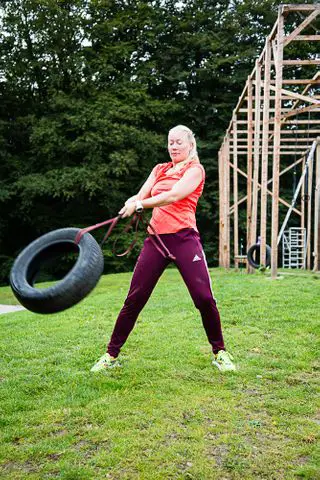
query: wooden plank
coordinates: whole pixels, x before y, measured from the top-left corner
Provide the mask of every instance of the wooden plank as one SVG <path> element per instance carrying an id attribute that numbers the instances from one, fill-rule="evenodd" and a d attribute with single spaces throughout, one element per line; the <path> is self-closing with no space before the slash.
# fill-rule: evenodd
<path id="1" fill-rule="evenodd" d="M 312 123 L 312 125 L 316 124 L 320 124 L 320 120 L 311 119 L 310 122 L 308 119 L 304 120 L 296 120 L 292 119 L 294 120 L 286 120 L 285 125 L 302 124 L 308 124 Z M 247 124 L 247 121 L 241 120 L 237 120 L 237 125 L 240 125 Z M 273 124 L 274 122 L 274 117 L 270 118 L 269 123 Z M 298 109 L 298 113 L 301 113 L 301 110 Z M 308 110 L 313 110 L 311 109 L 310 109 Z"/>
<path id="2" fill-rule="evenodd" d="M 312 203 L 313 191 L 312 187 L 313 181 L 313 170 L 314 156 L 312 156 L 312 158 L 309 164 L 308 179 L 308 196 L 309 196 L 307 212 L 307 269 L 310 270 L 311 268 L 311 220 Z"/>
<path id="3" fill-rule="evenodd" d="M 283 12 L 300 11 L 310 11 L 319 8 L 317 4 L 286 4 L 288 5 L 283 5 Z"/>
<path id="4" fill-rule="evenodd" d="M 312 103 L 316 105 L 320 105 L 320 101 L 316 99 L 315 99 L 311 96 L 302 95 L 295 92 L 292 92 L 286 89 L 281 89 L 281 93 L 296 99 L 298 99 L 302 101 Z M 272 91 L 276 91 L 276 87 L 275 87 L 271 85 L 269 87 Z M 282 112 L 284 110 L 286 110 L 282 108 Z"/>
<path id="5" fill-rule="evenodd" d="M 279 202 L 281 203 L 288 208 L 291 206 L 291 205 L 280 197 L 279 198 Z M 247 195 L 238 200 L 238 206 L 239 206 L 247 200 Z M 295 213 L 300 216 L 302 215 L 301 210 L 299 210 L 294 207 L 292 210 Z M 229 210 L 229 215 L 232 215 L 234 210 L 234 205 L 232 205 Z M 268 194 L 271 198 L 272 196 L 272 191 L 268 190 L 267 191 Z M 258 187 L 258 191 L 260 191 L 260 187 Z"/>
<path id="6" fill-rule="evenodd" d="M 304 200 L 305 190 L 305 185 L 303 181 L 301 188 L 301 228 L 305 228 L 305 204 Z M 306 160 L 304 156 L 303 158 L 302 167 L 302 172 L 304 171 L 305 167 Z"/>
<path id="7" fill-rule="evenodd" d="M 274 63 L 274 61 L 277 57 L 277 38 L 276 38 L 271 42 L 273 58 L 273 62 L 272 62 L 274 65 L 276 70 L 277 67 L 277 64 Z M 271 83 L 273 83 L 272 80 Z"/>
<path id="8" fill-rule="evenodd" d="M 286 119 L 292 116 L 299 115 L 299 114 L 311 111 L 316 110 L 317 105 L 313 105 L 315 104 L 304 107 L 301 107 L 293 110 L 290 112 L 288 112 L 282 116 L 282 121 L 286 121 Z M 309 123 L 313 124 L 316 122 L 312 120 L 314 119 L 310 119 L 310 121 L 308 120 Z"/>
<path id="9" fill-rule="evenodd" d="M 221 246 L 221 260 L 222 258 L 221 265 L 222 267 L 226 268 L 226 251 L 227 237 L 226 233 L 227 227 L 226 206 L 226 184 L 227 182 L 225 177 L 226 173 L 225 165 L 227 161 L 226 158 L 226 141 L 222 144 L 221 155 L 221 186 L 222 190 L 221 201 L 222 206 L 221 211 L 222 212 L 221 219 L 220 230 L 221 234 L 220 238 Z"/>
<path id="10" fill-rule="evenodd" d="M 234 245 L 234 255 L 235 261 L 234 259 L 235 268 L 238 269 L 239 263 L 236 257 L 239 255 L 238 227 L 238 173 L 237 169 L 238 167 L 237 144 L 237 132 L 236 119 L 236 115 L 234 112 L 233 119 L 234 124 L 233 131 L 234 131 L 233 136 L 234 149 L 233 158 L 234 167 L 233 174 L 233 201 L 235 206 L 234 211 L 234 223 L 233 221 L 234 227 L 233 235 Z"/>
<path id="11" fill-rule="evenodd" d="M 281 151 L 280 153 L 282 157 L 282 155 L 289 156 L 294 156 L 295 154 L 296 153 L 291 151 L 291 152 Z M 247 150 L 245 151 L 238 151 L 238 155 L 247 155 Z M 302 154 L 307 152 L 308 151 L 298 150 L 297 149 L 297 153 Z M 268 155 L 272 156 L 274 153 L 274 151 L 270 151 L 269 150 Z M 232 150 L 231 153 L 233 153 Z"/>
<path id="12" fill-rule="evenodd" d="M 281 97 L 281 101 L 286 101 L 291 100 L 291 97 L 284 95 L 282 96 Z M 312 98 L 320 99 L 320 95 L 312 95 Z M 275 101 L 275 97 L 270 96 L 272 97 L 270 97 L 270 102 L 274 102 Z M 249 97 L 245 97 L 245 100 L 249 99 L 247 98 Z M 255 100 L 255 97 L 253 97 L 253 100 Z M 320 80 L 319 82 L 319 87 L 320 85 Z M 271 81 L 270 82 L 271 84 Z"/>
<path id="13" fill-rule="evenodd" d="M 224 180 L 223 158 L 222 149 L 224 147 L 221 147 L 218 154 L 219 170 L 218 172 L 219 176 L 219 266 L 222 267 L 224 266 L 223 261 L 223 247 L 224 229 L 225 225 L 224 224 L 223 207 L 224 203 L 223 198 L 224 190 L 223 186 Z"/>
<path id="14" fill-rule="evenodd" d="M 263 87 L 264 85 L 263 108 L 262 135 L 261 169 L 261 195 L 260 234 L 260 263 L 265 266 L 266 264 L 266 254 L 267 232 L 267 193 L 268 171 L 268 154 L 269 142 L 268 143 L 269 132 L 270 96 L 270 83 L 271 61 L 271 45 L 268 41 L 266 48 L 265 59 L 264 78 Z"/>
<path id="15" fill-rule="evenodd" d="M 247 216 L 246 221 L 247 227 L 246 250 L 247 252 L 249 248 L 251 240 L 252 218 L 252 171 L 253 167 L 252 163 L 253 155 L 253 102 L 253 89 L 252 78 L 248 77 L 248 104 L 247 121 L 248 127 L 247 134 L 247 200 Z M 247 265 L 247 272 L 252 274 L 254 270 L 248 262 Z"/>
<path id="16" fill-rule="evenodd" d="M 315 197 L 314 218 L 314 262 L 313 271 L 320 271 L 320 138 L 318 138 L 318 142 L 316 150 L 316 167 L 315 190 Z"/>
<path id="17" fill-rule="evenodd" d="M 220 164 L 221 168 L 219 170 L 220 182 L 219 187 L 221 190 L 220 196 L 221 200 L 220 222 L 219 235 L 219 242 L 220 246 L 219 251 L 220 260 L 219 265 L 225 268 L 228 268 L 229 250 L 229 219 L 228 215 L 229 207 L 229 161 L 228 136 L 226 136 L 223 144 L 221 148 Z"/>
<path id="18" fill-rule="evenodd" d="M 230 268 L 230 220 L 228 214 L 230 202 L 230 168 L 229 164 L 230 158 L 230 151 L 229 144 L 230 136 L 228 135 L 227 137 L 225 149 L 226 150 L 225 157 L 225 207 L 226 229 L 226 234 L 225 257 L 225 268 L 228 269 Z"/>
<path id="19" fill-rule="evenodd" d="M 252 219 L 251 239 L 250 243 L 252 244 L 256 243 L 257 239 L 258 194 L 259 167 L 260 161 L 259 136 L 258 132 L 260 132 L 261 124 L 261 118 L 260 114 L 261 110 L 261 67 L 260 63 L 256 60 L 256 69 L 255 92 L 256 99 L 255 104 L 254 134 L 253 166 L 253 174 L 252 197 Z"/>
<path id="20" fill-rule="evenodd" d="M 247 178 L 247 174 L 244 172 L 238 167 L 236 168 L 234 164 L 231 162 L 229 162 L 229 163 L 232 168 L 238 172 L 243 176 Z M 291 205 L 286 201 L 279 197 L 279 202 L 289 208 Z M 234 209 L 236 206 L 234 203 L 229 209 L 229 213 L 233 213 Z M 267 188 L 267 193 L 271 196 L 273 195 L 272 191 L 271 191 L 268 189 Z M 261 185 L 258 181 L 257 189 L 258 191 L 261 189 Z M 293 209 L 294 212 L 300 215 L 300 211 L 294 208 Z M 248 197 L 244 197 L 241 201 L 240 203 L 242 203 Z M 271 178 L 271 180 L 267 182 L 269 183 L 273 180 Z M 239 202 L 236 204 L 239 205 Z"/>
<path id="21" fill-rule="evenodd" d="M 277 42 L 277 55 L 274 61 L 276 66 L 276 93 L 275 106 L 276 110 L 274 122 L 274 137 L 273 160 L 273 168 L 272 172 L 273 184 L 272 209 L 271 242 L 271 278 L 273 279 L 277 278 L 278 259 L 278 249 L 277 240 L 279 224 L 279 182 L 280 160 L 280 152 L 281 116 L 281 95 L 283 71 L 282 64 L 283 66 L 284 17 L 279 9 L 278 19 Z"/>
<path id="22" fill-rule="evenodd" d="M 286 66 L 305 65 L 320 65 L 320 59 L 302 59 L 304 60 L 296 59 L 290 59 L 286 60 L 283 60 L 282 65 Z"/>
<path id="23" fill-rule="evenodd" d="M 317 125 L 320 124 L 320 120 L 318 120 L 311 118 L 312 119 L 300 120 L 296 120 L 294 119 L 285 121 L 285 125 L 298 125 L 311 124 L 311 126 L 317 124 Z M 270 123 L 274 123 L 274 119 L 272 118 L 270 121 Z M 312 108 L 306 107 L 308 110 L 312 110 Z M 239 124 L 239 120 L 237 123 Z"/>
<path id="24" fill-rule="evenodd" d="M 301 189 L 302 185 L 304 182 L 307 173 L 306 169 L 310 164 L 313 160 L 317 143 L 316 140 L 315 140 L 310 151 L 309 150 L 308 155 L 306 161 L 305 169 L 303 170 L 297 186 L 294 193 L 291 203 L 291 205 L 287 212 L 284 220 L 281 227 L 278 237 L 277 244 L 279 244 L 288 222 L 291 214 L 296 202 Z"/>
<path id="25" fill-rule="evenodd" d="M 301 31 L 305 29 L 319 14 L 320 13 L 320 9 L 316 8 L 309 16 L 305 18 L 301 24 L 297 27 L 295 29 L 292 33 L 285 37 L 284 42 L 284 46 L 286 46 L 299 35 Z"/>
<path id="26" fill-rule="evenodd" d="M 297 41 L 320 41 L 320 35 L 298 35 L 292 40 Z"/>
<path id="27" fill-rule="evenodd" d="M 282 112 L 288 112 L 292 111 L 292 108 L 283 107 L 281 108 Z M 240 113 L 247 113 L 247 108 L 242 108 L 237 111 Z M 275 109 L 270 107 L 270 113 L 274 113 L 275 111 Z M 310 100 L 309 103 L 317 103 L 315 102 Z M 273 97 L 272 100 L 273 101 L 274 101 Z M 320 106 L 320 101 L 319 104 Z M 310 96 L 309 98 L 311 98 Z"/>
<path id="28" fill-rule="evenodd" d="M 313 129 L 307 130 L 297 129 L 295 130 L 283 130 L 281 131 L 281 135 L 286 134 L 292 134 L 292 132 L 298 133 L 301 134 L 310 133 L 310 135 L 320 134 L 320 129 Z"/>
<path id="29" fill-rule="evenodd" d="M 285 142 L 292 143 L 297 143 L 301 145 L 300 142 L 309 142 L 311 144 L 314 140 L 314 138 L 310 137 L 311 138 L 299 137 L 297 139 L 293 137 L 291 138 L 283 138 L 282 141 L 282 145 L 286 144 L 285 143 Z M 247 138 L 245 137 L 240 137 L 242 138 L 238 138 L 238 145 L 243 143 L 247 144 Z M 304 144 L 306 147 L 310 145 L 307 143 L 306 145 Z M 239 134 L 239 130 L 237 133 Z"/>
<path id="30" fill-rule="evenodd" d="M 288 150 L 303 151 L 307 150 L 312 145 L 308 144 L 299 144 L 299 141 L 297 145 L 287 145 L 281 144 L 280 149 L 282 149 L 288 151 Z M 246 146 L 241 144 L 240 146 L 239 144 L 239 149 L 243 150 L 247 147 Z M 232 143 L 230 146 L 232 150 L 233 148 Z M 310 139 L 310 143 L 311 142 L 315 139 Z M 269 146 L 270 148 L 270 145 Z"/>
<path id="31" fill-rule="evenodd" d="M 316 85 L 320 84 L 320 79 L 284 79 L 282 83 L 283 83 L 283 85 L 287 84 L 288 85 L 304 85 L 302 84 Z M 273 84 L 276 82 L 272 80 L 271 79 L 271 84 Z"/>
<path id="32" fill-rule="evenodd" d="M 320 129 L 309 130 L 295 129 L 285 129 L 287 130 L 282 129 L 281 131 L 281 135 L 286 134 L 290 134 L 294 133 L 305 134 L 309 133 L 312 134 L 318 134 L 320 133 Z M 248 130 L 240 130 L 238 129 L 237 131 L 238 135 L 241 134 L 247 135 L 248 134 Z M 232 134 L 232 129 L 231 132 Z"/>

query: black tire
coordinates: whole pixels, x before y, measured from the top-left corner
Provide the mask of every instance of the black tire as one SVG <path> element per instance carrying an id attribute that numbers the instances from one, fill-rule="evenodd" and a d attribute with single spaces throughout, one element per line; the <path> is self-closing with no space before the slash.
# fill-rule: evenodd
<path id="1" fill-rule="evenodd" d="M 40 237 L 27 246 L 16 259 L 10 272 L 10 284 L 14 294 L 20 303 L 29 310 L 38 313 L 47 314 L 62 311 L 80 302 L 96 285 L 103 271 L 104 262 L 102 251 L 95 239 L 88 232 L 83 235 L 78 245 L 75 242 L 75 238 L 80 229 L 76 228 L 65 228 L 53 231 Z M 76 262 L 66 276 L 52 286 L 40 289 L 32 287 L 42 264 L 49 259 L 55 257 L 59 254 L 67 252 L 79 252 Z"/>
<path id="2" fill-rule="evenodd" d="M 260 259 L 260 244 L 253 244 L 249 249 L 247 253 L 247 258 L 249 263 L 253 268 L 258 269 L 260 268 L 261 264 L 257 263 L 257 259 Z M 266 266 L 270 266 L 271 262 L 271 250 L 270 246 L 266 245 Z"/>

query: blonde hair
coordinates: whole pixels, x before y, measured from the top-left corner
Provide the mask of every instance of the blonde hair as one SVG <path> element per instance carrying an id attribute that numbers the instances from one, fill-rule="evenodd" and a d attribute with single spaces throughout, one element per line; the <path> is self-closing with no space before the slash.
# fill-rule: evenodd
<path id="1" fill-rule="evenodd" d="M 189 153 L 188 158 L 189 160 L 193 160 L 193 159 L 199 162 L 200 162 L 198 155 L 197 148 L 197 146 L 195 136 L 191 129 L 186 126 L 182 125 L 178 125 L 169 130 L 169 133 L 178 130 L 187 133 L 187 137 L 189 142 L 193 144 L 193 146 Z"/>

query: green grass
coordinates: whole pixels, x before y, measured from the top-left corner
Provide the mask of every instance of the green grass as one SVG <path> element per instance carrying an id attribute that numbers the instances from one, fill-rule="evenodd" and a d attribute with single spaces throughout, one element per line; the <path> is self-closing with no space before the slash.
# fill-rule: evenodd
<path id="1" fill-rule="evenodd" d="M 222 375 L 210 365 L 211 356 L 200 318 L 177 271 L 169 268 L 161 279 L 123 350 L 123 368 L 104 374 L 90 374 L 91 365 L 102 354 L 127 291 L 131 274 L 105 275 L 93 293 L 77 306 L 59 314 L 43 316 L 24 311 L 0 316 L 0 342 L 1 348 L 0 397 L 0 479 L 79 479 L 144 480 L 173 479 L 177 480 L 246 479 L 319 479 L 319 451 L 317 447 L 320 420 L 319 405 L 319 344 L 320 280 L 315 276 L 290 276 L 274 281 L 261 274 L 227 273 L 217 269 L 210 270 L 221 316 L 227 348 L 234 354 L 239 372 Z M 15 303 L 8 288 L 1 288 L 0 303 Z"/>

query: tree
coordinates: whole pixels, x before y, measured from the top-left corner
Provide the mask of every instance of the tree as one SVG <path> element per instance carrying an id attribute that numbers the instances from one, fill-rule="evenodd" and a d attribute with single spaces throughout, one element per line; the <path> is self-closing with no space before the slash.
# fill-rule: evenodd
<path id="1" fill-rule="evenodd" d="M 86 226 L 116 215 L 124 200 L 136 192 L 154 165 L 166 161 L 166 131 L 179 122 L 190 126 L 197 135 L 200 156 L 207 173 L 205 193 L 200 202 L 198 221 L 211 266 L 217 258 L 218 192 L 217 151 L 239 95 L 277 15 L 278 2 L 267 0 L 261 2 L 188 0 L 182 3 L 170 0 L 60 0 L 12 0 L 2 2 L 0 54 L 0 89 L 2 101 L 0 105 L 0 247 L 1 281 L 6 281 L 11 262 L 21 248 L 44 232 L 66 226 Z M 123 263 L 113 258 L 109 248 L 105 250 L 106 270 L 132 269 L 136 254 Z M 120 246 L 127 240 L 120 233 Z"/>

